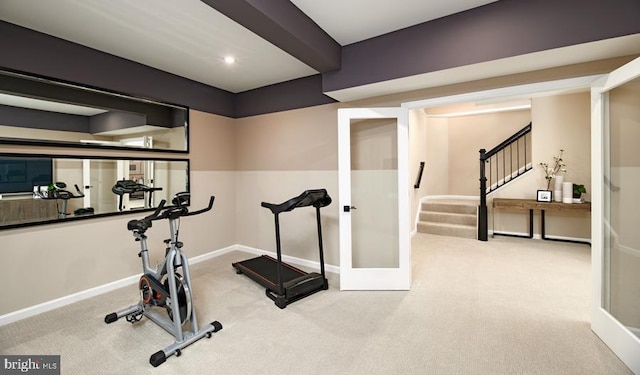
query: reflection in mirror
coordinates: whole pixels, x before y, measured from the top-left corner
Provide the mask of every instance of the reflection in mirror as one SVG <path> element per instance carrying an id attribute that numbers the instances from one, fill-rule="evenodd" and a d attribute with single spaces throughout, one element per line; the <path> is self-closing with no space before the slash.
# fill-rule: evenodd
<path id="1" fill-rule="evenodd" d="M 144 100 L 41 78 L 32 77 L 21 73 L 0 71 L 0 140 L 4 143 L 40 143 L 89 147 L 145 148 L 155 150 L 182 152 L 188 151 L 188 109 L 184 107 Z"/>
<path id="2" fill-rule="evenodd" d="M 169 201 L 177 193 L 189 190 L 189 164 L 187 159 L 173 160 L 149 159 L 144 160 L 86 157 L 66 157 L 42 155 L 2 154 L 0 160 L 0 228 L 7 228 L 91 217 L 98 217 L 157 207 L 162 199 Z"/>

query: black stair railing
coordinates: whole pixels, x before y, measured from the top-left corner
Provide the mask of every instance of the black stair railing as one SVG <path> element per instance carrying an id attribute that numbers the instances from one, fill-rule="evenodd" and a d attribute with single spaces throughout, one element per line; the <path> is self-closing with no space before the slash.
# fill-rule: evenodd
<path id="1" fill-rule="evenodd" d="M 416 189 L 420 188 L 420 186 L 424 169 L 425 164 L 426 163 L 422 161 L 419 165 L 419 170 L 417 179 L 415 185 L 414 183 L 414 188 Z"/>
<path id="2" fill-rule="evenodd" d="M 488 237 L 488 214 L 486 202 L 487 195 L 492 192 L 510 182 L 533 168 L 530 159 L 531 147 L 531 133 L 532 123 L 529 124 L 501 143 L 489 151 L 481 148 L 480 152 L 480 199 L 478 229 L 478 240 L 487 241 Z M 487 180 L 489 183 L 487 187 Z"/>

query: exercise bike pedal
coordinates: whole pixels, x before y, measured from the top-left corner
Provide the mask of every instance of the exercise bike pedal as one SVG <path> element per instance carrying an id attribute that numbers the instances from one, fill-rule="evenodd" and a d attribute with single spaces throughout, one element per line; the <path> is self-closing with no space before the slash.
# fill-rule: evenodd
<path id="1" fill-rule="evenodd" d="M 143 313 L 142 311 L 138 311 L 127 315 L 126 318 L 126 319 L 129 323 L 133 324 L 141 320 L 142 318 Z"/>

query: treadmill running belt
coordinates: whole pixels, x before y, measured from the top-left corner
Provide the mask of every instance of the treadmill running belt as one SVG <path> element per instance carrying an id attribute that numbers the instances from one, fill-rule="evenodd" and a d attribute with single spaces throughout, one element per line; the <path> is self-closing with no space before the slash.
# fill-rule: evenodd
<path id="1" fill-rule="evenodd" d="M 277 262 L 274 258 L 264 255 L 259 257 L 258 257 L 235 263 L 234 262 L 234 267 L 240 266 L 243 272 L 248 276 L 252 275 L 259 278 L 259 280 L 252 277 L 254 280 L 264 286 L 276 291 L 278 282 L 277 275 Z M 283 283 L 299 277 L 306 273 L 286 263 L 282 263 L 282 271 Z"/>

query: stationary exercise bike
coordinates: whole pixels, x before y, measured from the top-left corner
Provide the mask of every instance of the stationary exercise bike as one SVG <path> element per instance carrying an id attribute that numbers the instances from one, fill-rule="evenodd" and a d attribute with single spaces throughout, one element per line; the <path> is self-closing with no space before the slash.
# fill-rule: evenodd
<path id="1" fill-rule="evenodd" d="M 123 196 L 128 193 L 131 198 L 135 194 L 142 194 L 143 200 L 146 194 L 147 200 L 145 203 L 145 208 L 149 208 L 152 207 L 153 201 L 153 192 L 164 190 L 160 187 L 152 187 L 136 182 L 132 180 L 124 180 L 118 180 L 112 188 L 112 192 L 118 196 L 118 210 L 123 212 Z"/>
<path id="2" fill-rule="evenodd" d="M 84 198 L 85 196 L 83 192 L 81 192 L 77 184 L 74 185 L 77 195 L 68 190 L 65 182 L 56 182 L 46 187 L 46 191 L 43 191 L 43 187 L 39 186 L 34 192 L 35 196 L 40 199 L 53 200 L 62 200 L 62 205 L 58 207 L 58 216 L 61 218 L 66 218 L 71 213 L 67 212 L 69 200 L 74 199 Z M 82 214 L 93 213 L 93 208 L 83 208 Z"/>
<path id="3" fill-rule="evenodd" d="M 194 308 L 188 260 L 182 249 L 183 243 L 178 240 L 179 222 L 180 217 L 197 215 L 211 210 L 215 197 L 210 198 L 208 207 L 197 211 L 189 212 L 187 207 L 190 197 L 189 193 L 185 192 L 176 195 L 172 200 L 172 206 L 165 206 L 165 200 L 162 201 L 154 213 L 140 220 L 132 220 L 128 222 L 127 229 L 132 231 L 136 241 L 140 242 L 141 251 L 138 255 L 142 258 L 143 272 L 138 284 L 141 299 L 139 303 L 119 311 L 106 315 L 104 321 L 109 324 L 124 316 L 128 322 L 133 324 L 145 316 L 157 324 L 175 337 L 174 343 L 150 356 L 150 364 L 156 367 L 165 362 L 167 357 L 173 355 L 180 356 L 182 349 L 204 337 L 210 338 L 211 334 L 222 329 L 221 323 L 214 321 L 199 330 Z M 146 231 L 151 228 L 154 220 L 168 219 L 171 235 L 170 239 L 163 240 L 167 245 L 164 260 L 154 269 L 150 267 Z M 187 330 L 186 325 L 191 326 Z"/>

